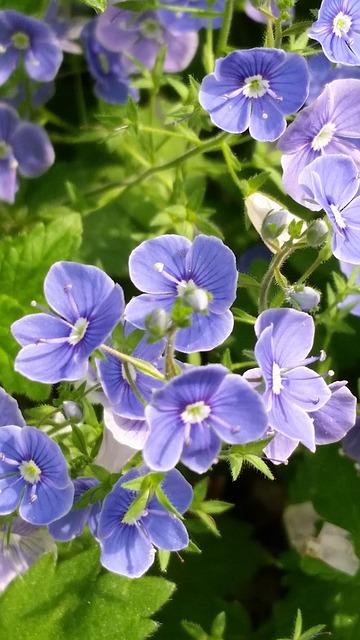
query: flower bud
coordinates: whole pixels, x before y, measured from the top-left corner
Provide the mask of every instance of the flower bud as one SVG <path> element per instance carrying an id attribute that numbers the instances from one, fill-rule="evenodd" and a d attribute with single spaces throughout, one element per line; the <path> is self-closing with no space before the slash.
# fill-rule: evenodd
<path id="1" fill-rule="evenodd" d="M 307 311 L 316 307 L 317 307 L 320 302 L 321 297 L 319 292 L 311 287 L 302 285 L 299 287 L 289 287 L 286 292 L 287 299 L 295 308 L 303 311 Z"/>
<path id="2" fill-rule="evenodd" d="M 308 245 L 314 248 L 321 246 L 326 240 L 328 232 L 328 228 L 325 221 L 321 219 L 317 219 L 311 223 L 308 228 L 306 237 Z"/>
<path id="3" fill-rule="evenodd" d="M 288 211 L 281 209 L 278 211 L 270 212 L 265 218 L 263 222 L 261 230 L 263 238 L 266 240 L 273 240 L 277 238 L 287 229 L 288 223 Z"/>
<path id="4" fill-rule="evenodd" d="M 73 401 L 67 400 L 65 401 L 64 401 L 62 406 L 63 408 L 63 412 L 66 418 L 69 419 L 75 419 L 79 421 L 83 419 L 83 414 L 80 405 Z"/>
<path id="5" fill-rule="evenodd" d="M 301 224 L 301 234 L 305 229 L 305 222 L 298 217 L 284 209 L 280 203 L 259 192 L 256 192 L 245 198 L 245 205 L 248 216 L 253 225 L 268 247 L 273 253 L 277 253 L 290 238 L 288 231 L 289 226 L 292 222 Z M 275 240 L 264 238 L 263 229 L 264 222 L 270 214 L 281 212 L 281 219 L 283 219 L 283 214 L 286 213 L 286 225 L 284 230 L 277 236 Z M 292 241 L 294 245 L 300 240 L 294 239 Z"/>

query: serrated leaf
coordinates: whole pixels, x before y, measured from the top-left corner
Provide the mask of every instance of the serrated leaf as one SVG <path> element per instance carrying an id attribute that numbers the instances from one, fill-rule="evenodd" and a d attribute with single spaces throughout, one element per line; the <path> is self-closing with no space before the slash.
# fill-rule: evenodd
<path id="1" fill-rule="evenodd" d="M 264 460 L 263 460 L 259 457 L 255 455 L 247 455 L 245 456 L 244 457 L 244 461 L 254 467 L 262 473 L 268 478 L 271 480 L 274 480 L 274 476 Z"/>
<path id="2" fill-rule="evenodd" d="M 0 635 L 8 640 L 33 640 L 37 638 L 41 640 L 97 640 L 101 638 L 108 640 L 143 640 L 156 630 L 158 624 L 149 618 L 167 601 L 173 592 L 175 586 L 162 578 L 148 577 L 133 580 L 104 571 L 99 571 L 99 549 L 94 547 L 59 562 L 57 567 L 52 556 L 45 556 L 22 577 L 11 583 L 0 599 L 1 614 L 0 621 Z"/>
<path id="3" fill-rule="evenodd" d="M 181 624 L 183 628 L 188 634 L 190 637 L 196 640 L 208 640 L 208 636 L 202 628 L 201 626 L 193 622 L 185 620 L 184 619 L 181 623 Z"/>
<path id="4" fill-rule="evenodd" d="M 232 478 L 234 482 L 237 479 L 241 472 L 243 465 L 244 459 L 242 456 L 230 454 L 228 458 L 229 460 Z"/>
<path id="5" fill-rule="evenodd" d="M 204 502 L 203 502 L 201 506 L 201 510 L 205 513 L 210 514 L 220 514 L 225 512 L 231 509 L 234 505 L 230 503 L 224 501 L 216 500 L 209 500 Z"/>

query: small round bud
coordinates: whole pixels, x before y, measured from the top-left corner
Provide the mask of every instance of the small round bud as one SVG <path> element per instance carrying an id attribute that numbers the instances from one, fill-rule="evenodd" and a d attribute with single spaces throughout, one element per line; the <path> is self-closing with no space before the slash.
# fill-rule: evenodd
<path id="1" fill-rule="evenodd" d="M 163 308 L 158 307 L 154 309 L 151 313 L 146 316 L 145 322 L 145 326 L 150 335 L 159 339 L 165 335 L 169 325 L 169 316 Z"/>
<path id="2" fill-rule="evenodd" d="M 321 298 L 320 293 L 311 287 L 307 286 L 303 286 L 299 287 L 289 287 L 286 293 L 287 300 L 297 309 L 299 309 L 303 311 L 307 311 L 314 308 L 318 306 Z"/>
<path id="3" fill-rule="evenodd" d="M 328 233 L 328 229 L 327 225 L 325 221 L 321 219 L 317 219 L 309 224 L 306 237 L 308 245 L 314 248 L 321 246 L 325 242 Z"/>
<path id="4" fill-rule="evenodd" d="M 279 237 L 286 229 L 288 225 L 288 212 L 282 209 L 280 210 L 271 212 L 266 216 L 262 225 L 262 235 L 265 240 L 273 240 Z"/>
<path id="5" fill-rule="evenodd" d="M 76 418 L 77 420 L 81 420 L 83 417 L 82 411 L 78 403 L 77 403 L 73 401 L 67 400 L 65 401 L 64 401 L 62 406 L 64 415 L 68 419 Z"/>

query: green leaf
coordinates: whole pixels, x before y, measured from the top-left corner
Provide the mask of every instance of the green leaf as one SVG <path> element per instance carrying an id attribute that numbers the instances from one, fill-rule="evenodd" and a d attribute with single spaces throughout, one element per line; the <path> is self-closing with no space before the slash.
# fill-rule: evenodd
<path id="1" fill-rule="evenodd" d="M 259 282 L 254 278 L 247 274 L 241 273 L 239 274 L 238 283 L 238 287 L 247 288 L 252 288 L 258 290 L 259 290 L 261 286 Z"/>
<path id="2" fill-rule="evenodd" d="M 72 441 L 75 447 L 86 457 L 88 457 L 88 453 L 86 440 L 81 428 L 74 424 L 73 426 L 72 424 Z"/>
<path id="3" fill-rule="evenodd" d="M 195 640 L 209 640 L 207 633 L 203 630 L 201 626 L 193 622 L 185 620 L 184 619 L 181 623 L 182 626 L 189 636 Z"/>
<path id="4" fill-rule="evenodd" d="M 99 569 L 99 549 L 94 547 L 62 560 L 56 566 L 53 556 L 46 555 L 22 577 L 11 583 L 0 599 L 1 616 L 0 621 L 0 635 L 8 640 L 75 640 L 97 640 L 101 638 L 108 640 L 142 640 L 156 631 L 158 624 L 149 618 L 169 599 L 174 590 L 174 585 L 162 578 L 148 577 L 133 580 L 114 574 Z"/>
<path id="5" fill-rule="evenodd" d="M 232 308 L 232 312 L 236 321 L 242 322 L 246 324 L 254 325 L 257 319 L 245 311 L 241 309 L 237 308 Z"/>
<path id="6" fill-rule="evenodd" d="M 211 629 L 211 633 L 214 639 L 215 640 L 222 640 L 225 632 L 226 622 L 226 615 L 224 611 L 221 611 L 215 618 L 212 625 Z"/>
<path id="7" fill-rule="evenodd" d="M 84 3 L 95 10 L 96 11 L 103 12 L 106 10 L 107 6 L 107 0 L 83 0 Z"/>

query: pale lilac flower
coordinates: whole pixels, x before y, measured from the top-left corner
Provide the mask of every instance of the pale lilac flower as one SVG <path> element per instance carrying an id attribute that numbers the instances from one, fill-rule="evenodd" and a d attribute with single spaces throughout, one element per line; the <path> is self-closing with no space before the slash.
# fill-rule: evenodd
<path id="1" fill-rule="evenodd" d="M 256 440 L 262 436 L 267 424 L 267 418 L 261 398 L 241 375 L 229 374 L 227 369 L 220 365 L 208 365 L 204 367 L 195 367 L 174 378 L 162 389 L 154 393 L 152 400 L 145 410 L 145 415 L 150 428 L 150 432 L 145 444 L 143 452 L 145 463 L 154 470 L 165 471 L 172 469 L 179 461 L 197 473 L 203 473 L 215 462 L 221 448 L 222 441 L 233 444 L 242 444 Z"/>
<path id="2" fill-rule="evenodd" d="M 286 129 L 285 116 L 296 112 L 304 103 L 308 94 L 308 70 L 304 59 L 299 54 L 287 53 L 279 49 L 255 48 L 250 50 L 236 51 L 216 61 L 214 72 L 204 78 L 200 87 L 199 102 L 204 109 L 209 112 L 212 122 L 221 129 L 233 133 L 241 133 L 248 129 L 253 138 L 260 141 L 276 141 Z"/>
<path id="3" fill-rule="evenodd" d="M 331 243 L 331 249 L 335 257 L 352 264 L 360 264 L 360 196 L 358 195 L 360 184 L 358 169 L 352 158 L 344 155 L 336 155 L 332 156 L 325 156 L 318 158 L 302 171 L 299 178 L 299 183 L 304 193 L 304 205 L 314 210 L 322 208 L 326 213 L 330 222 L 333 233 Z"/>
<path id="4" fill-rule="evenodd" d="M 304 191 L 298 182 L 301 171 L 317 158 L 324 155 L 343 154 L 351 156 L 359 169 L 360 167 L 360 152 L 358 148 L 358 140 L 360 136 L 360 111 L 358 107 L 360 99 L 360 79 L 339 79 L 330 83 L 313 103 L 302 110 L 288 127 L 277 146 L 283 153 L 281 161 L 283 169 L 283 183 L 285 191 L 295 200 L 303 204 L 305 196 Z"/>
<path id="5" fill-rule="evenodd" d="M 42 127 L 20 119 L 15 110 L 5 103 L 0 103 L 0 199 L 10 203 L 14 202 L 18 186 L 17 173 L 28 178 L 33 178 L 42 174 L 53 164 L 55 156 L 53 148 L 49 139 Z"/>
<path id="6" fill-rule="evenodd" d="M 46 277 L 44 284 L 45 296 L 54 313 L 43 309 L 43 313 L 28 315 L 13 323 L 11 329 L 15 338 L 23 346 L 15 361 L 15 369 L 30 379 L 52 384 L 63 380 L 78 380 L 86 375 L 89 357 L 107 338 L 120 319 L 124 306 L 124 299 L 121 287 L 113 282 L 105 273 L 96 267 L 69 262 L 57 262 L 51 268 Z"/>
<path id="7" fill-rule="evenodd" d="M 314 321 L 308 314 L 292 309 L 270 309 L 260 315 L 255 324 L 255 331 L 258 339 L 255 348 L 255 356 L 261 369 L 249 370 L 247 377 L 252 381 L 263 379 L 262 395 L 268 415 L 268 425 L 273 431 L 293 440 L 300 441 L 313 452 L 315 448 L 315 432 L 312 413 L 324 406 L 332 394 L 323 378 L 306 366 L 320 358 L 307 357 L 314 341 Z"/>
<path id="8" fill-rule="evenodd" d="M 140 512 L 128 522 L 123 522 L 124 517 L 139 492 L 124 488 L 123 484 L 147 474 L 150 470 L 143 466 L 141 469 L 132 469 L 121 478 L 104 500 L 103 506 L 100 516 L 97 536 L 101 547 L 101 564 L 110 571 L 133 578 L 143 575 L 154 561 L 156 548 L 172 551 L 180 550 L 188 545 L 189 540 L 186 528 L 179 518 L 165 509 L 154 494 Z M 193 493 L 190 485 L 177 470 L 173 469 L 165 475 L 159 487 L 178 512 L 184 513 L 191 503 Z"/>
<path id="9" fill-rule="evenodd" d="M 22 59 L 27 73 L 34 80 L 42 82 L 48 82 L 54 79 L 59 69 L 63 56 L 60 46 L 55 34 L 47 25 L 40 21 L 12 10 L 0 11 L 0 85 L 4 85 Z"/>
<path id="10" fill-rule="evenodd" d="M 312 103 L 321 93 L 327 84 L 337 79 L 354 78 L 360 79 L 360 67 L 348 66 L 341 64 L 336 65 L 330 62 L 323 53 L 308 57 L 308 68 L 310 76 L 309 94 L 307 100 L 307 104 Z"/>
<path id="11" fill-rule="evenodd" d="M 316 445 L 330 444 L 341 440 L 346 434 L 351 432 L 356 420 L 356 411 L 357 399 L 346 386 L 347 381 L 337 381 L 329 385 L 329 389 L 331 393 L 330 397 L 323 407 L 311 413 L 310 416 L 313 421 Z M 281 462 L 286 462 L 301 441 L 292 439 L 280 433 L 276 433 L 271 442 L 265 447 L 264 452 L 275 464 Z"/>
<path id="12" fill-rule="evenodd" d="M 12 580 L 19 576 L 24 574 L 32 565 L 46 553 L 52 553 L 55 557 L 57 554 L 57 548 L 55 542 L 49 534 L 45 527 L 41 528 L 30 524 L 18 517 L 9 524 L 0 527 L 0 593 L 5 589 Z"/>
<path id="13" fill-rule="evenodd" d="M 198 36 L 196 32 L 175 33 L 169 30 L 161 24 L 156 13 L 149 11 L 136 13 L 109 6 L 105 12 L 96 19 L 95 36 L 100 44 L 111 52 L 124 54 L 125 65 L 129 73 L 138 73 L 138 67 L 125 55 L 133 57 L 148 69 L 153 68 L 161 48 L 166 47 L 166 53 L 164 63 L 164 71 L 173 73 L 185 69 L 190 63 L 196 52 L 198 44 Z"/>
<path id="14" fill-rule="evenodd" d="M 321 45 L 326 56 L 331 62 L 352 65 L 360 65 L 360 6 L 357 0 L 322 0 L 317 20 L 312 26 L 308 32 L 309 37 L 318 41 Z"/>
<path id="15" fill-rule="evenodd" d="M 222 343 L 229 335 L 233 327 L 233 318 L 229 308 L 236 296 L 237 276 L 235 256 L 218 238 L 201 235 L 197 236 L 193 243 L 184 237 L 173 235 L 165 235 L 142 242 L 130 255 L 129 264 L 130 277 L 135 286 L 146 293 L 132 299 L 125 309 L 126 319 L 139 328 L 145 328 L 145 317 L 160 307 L 170 314 L 174 304 L 178 298 L 182 298 L 194 311 L 191 316 L 191 326 L 179 329 L 175 338 L 175 348 L 186 353 L 202 350 L 210 350 Z"/>
<path id="16" fill-rule="evenodd" d="M 71 509 L 74 493 L 74 489 L 68 473 L 65 459 L 59 446 L 44 433 L 35 428 L 25 426 L 21 428 L 13 425 L 0 427 L 0 515 L 11 514 L 17 508 L 22 519 L 36 525 L 45 525 L 65 515 Z"/>
<path id="17" fill-rule="evenodd" d="M 347 296 L 342 302 L 338 304 L 338 308 L 343 308 L 352 305 L 350 309 L 349 308 L 349 313 L 355 316 L 360 316 L 360 293 L 358 294 L 351 294 Z M 352 264 L 342 261 L 340 261 L 340 268 L 343 274 L 349 279 L 355 268 L 357 269 L 357 273 L 354 285 L 360 285 L 360 268 L 355 266 Z"/>
<path id="18" fill-rule="evenodd" d="M 207 0 L 165 0 L 161 4 L 169 6 L 169 9 L 161 9 L 157 10 L 157 14 L 161 23 L 171 31 L 178 33 L 198 30 L 203 27 L 207 27 L 210 17 L 196 17 L 195 14 L 188 11 L 175 10 L 171 10 L 171 6 L 182 7 L 185 9 L 204 10 L 209 10 L 209 4 Z M 223 12 L 225 3 L 224 0 L 214 0 L 210 11 L 217 12 Z M 221 27 L 222 23 L 222 16 L 219 16 L 211 18 L 212 29 L 217 29 Z"/>

